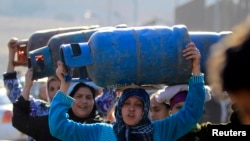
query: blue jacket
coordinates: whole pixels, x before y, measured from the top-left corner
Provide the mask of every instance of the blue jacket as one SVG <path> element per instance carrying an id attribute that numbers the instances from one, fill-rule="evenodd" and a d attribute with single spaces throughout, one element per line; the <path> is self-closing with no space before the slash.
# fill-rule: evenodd
<path id="1" fill-rule="evenodd" d="M 115 141 L 121 137 L 117 137 L 113 129 L 113 124 L 96 123 L 98 124 L 80 124 L 72 121 L 68 119 L 66 112 L 71 106 L 74 101 L 75 100 L 71 98 L 59 91 L 53 99 L 49 112 L 49 125 L 51 134 L 56 137 L 62 140 L 67 141 Z M 173 115 L 162 120 L 152 122 L 154 130 L 154 141 L 175 141 L 184 135 L 192 129 L 199 121 L 203 113 L 203 111 L 205 100 L 204 75 L 199 76 L 192 76 L 189 81 L 189 91 L 188 95 L 186 99 L 185 106 L 177 113 Z"/>

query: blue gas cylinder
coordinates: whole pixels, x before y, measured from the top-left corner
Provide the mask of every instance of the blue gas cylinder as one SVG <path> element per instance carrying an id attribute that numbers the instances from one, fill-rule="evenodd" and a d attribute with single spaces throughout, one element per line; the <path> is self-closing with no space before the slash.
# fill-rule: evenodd
<path id="1" fill-rule="evenodd" d="M 34 68 L 33 69 L 33 79 L 37 79 L 55 75 L 55 71 L 57 66 L 57 61 L 61 59 L 60 58 L 59 52 L 61 44 L 72 43 L 87 42 L 91 35 L 99 29 L 100 28 L 92 28 L 94 29 L 89 29 L 77 31 L 68 32 L 54 35 L 49 39 L 47 44 L 46 46 L 35 49 L 29 52 L 30 63 L 30 67 Z M 78 76 L 80 75 L 75 75 Z"/>
<path id="2" fill-rule="evenodd" d="M 206 61 L 208 57 L 210 54 L 210 50 L 211 46 L 212 46 L 216 43 L 222 39 L 227 35 L 228 35 L 232 33 L 231 31 L 215 32 L 196 31 L 195 31 L 190 31 L 189 33 L 192 43 L 193 41 L 199 50 L 201 54 L 201 71 L 206 74 Z"/>
<path id="3" fill-rule="evenodd" d="M 97 25 L 93 25 L 91 26 L 81 26 L 69 27 L 55 28 L 40 30 L 38 30 L 31 34 L 30 38 L 28 39 L 28 43 L 27 50 L 28 52 L 42 47 L 46 46 L 51 37 L 58 34 L 77 31 L 84 30 L 86 30 L 98 28 L 101 26 Z"/>
<path id="4" fill-rule="evenodd" d="M 79 78 L 72 78 L 70 71 L 73 68 L 85 66 L 87 71 L 86 78 L 90 79 L 98 85 L 103 87 L 128 85 L 133 84 L 141 85 L 152 84 L 166 84 L 170 85 L 180 83 L 187 83 L 191 73 L 191 63 L 183 57 L 182 52 L 185 47 L 190 41 L 190 37 L 186 25 L 176 25 L 171 27 L 165 26 L 157 26 L 135 27 L 120 28 L 100 30 L 96 32 L 92 35 L 87 43 L 71 44 L 65 44 L 61 45 L 61 57 L 68 71 L 69 75 L 67 78 L 68 81 L 78 81 Z M 78 48 L 78 52 L 74 51 L 73 48 Z"/>

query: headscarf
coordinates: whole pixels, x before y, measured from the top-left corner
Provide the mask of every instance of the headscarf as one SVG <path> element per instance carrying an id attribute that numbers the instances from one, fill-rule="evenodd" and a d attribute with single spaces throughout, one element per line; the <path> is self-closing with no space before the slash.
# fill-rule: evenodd
<path id="1" fill-rule="evenodd" d="M 170 103 L 170 100 L 174 97 L 180 92 L 188 92 L 189 89 L 187 84 L 181 84 L 177 85 L 169 86 L 161 90 L 160 89 L 157 93 L 159 94 L 156 97 L 156 101 L 160 103 L 164 102 L 169 103 Z M 209 88 L 211 87 L 205 86 L 206 94 L 205 98 L 205 102 L 207 102 L 211 100 L 212 90 Z M 184 95 L 186 94 L 182 94 Z M 183 96 L 185 97 L 187 96 Z M 184 99 L 183 101 L 185 101 Z M 171 107 L 171 104 L 170 105 Z"/>
<path id="2" fill-rule="evenodd" d="M 116 121 L 114 124 L 114 130 L 117 136 L 118 141 L 152 141 L 153 139 L 153 126 L 148 116 L 150 104 L 150 101 L 148 93 L 143 89 L 141 88 L 129 88 L 124 90 L 120 98 L 119 98 L 115 113 Z M 144 106 L 142 119 L 139 122 L 136 126 L 129 126 L 123 121 L 121 111 L 122 106 L 125 100 L 132 96 L 135 96 L 139 98 L 143 102 Z"/>
<path id="3" fill-rule="evenodd" d="M 72 97 L 73 97 L 77 90 L 82 87 L 86 87 L 90 89 L 92 94 L 93 94 L 94 105 L 92 110 L 89 116 L 85 118 L 80 118 L 75 115 L 72 110 L 72 109 L 71 107 L 68 111 L 69 119 L 73 120 L 80 123 L 94 123 L 105 122 L 105 121 L 100 115 L 98 111 L 96 110 L 95 95 L 96 92 L 94 87 L 88 83 L 80 82 L 74 82 L 76 83 L 71 83 L 71 84 L 68 90 L 67 94 Z"/>
<path id="4" fill-rule="evenodd" d="M 107 116 L 110 111 L 112 110 L 118 99 L 117 100 L 117 95 L 114 88 L 104 88 L 103 91 L 102 95 L 97 96 L 95 100 L 96 102 L 96 107 L 99 113 L 103 116 Z"/>
<path id="5" fill-rule="evenodd" d="M 180 92 L 179 92 L 174 96 L 170 99 L 170 108 L 172 109 L 177 103 L 181 102 L 185 102 L 188 92 L 189 91 L 182 91 Z"/>

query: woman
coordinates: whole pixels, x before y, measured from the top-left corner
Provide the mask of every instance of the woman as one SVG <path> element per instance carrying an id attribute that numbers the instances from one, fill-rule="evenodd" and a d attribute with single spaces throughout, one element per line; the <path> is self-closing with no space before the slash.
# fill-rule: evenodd
<path id="1" fill-rule="evenodd" d="M 57 91 L 58 89 L 59 91 L 60 84 L 60 80 L 57 80 L 59 79 L 53 76 L 49 76 L 51 77 L 48 77 L 47 84 L 47 94 L 46 92 L 47 96 L 47 102 L 48 100 L 49 104 L 55 95 Z"/>
<path id="2" fill-rule="evenodd" d="M 69 118 L 74 121 L 82 123 L 91 123 L 106 122 L 101 116 L 97 110 L 96 109 L 95 97 L 96 91 L 93 87 L 85 83 L 81 82 L 76 82 L 78 83 L 72 83 L 67 93 L 73 98 L 75 99 L 75 101 L 71 108 L 68 111 Z"/>
<path id="3" fill-rule="evenodd" d="M 52 100 L 56 92 L 60 86 L 60 82 L 58 78 L 52 76 L 48 78 L 47 83 L 47 97 L 48 101 L 40 100 L 41 99 L 36 99 L 30 95 L 30 91 L 33 85 L 32 76 L 32 69 L 28 70 L 25 77 L 25 85 L 22 89 L 20 82 L 17 78 L 17 74 L 15 70 L 14 60 L 17 49 L 19 42 L 17 38 L 11 38 L 8 44 L 9 54 L 9 59 L 7 68 L 7 72 L 3 74 L 5 87 L 7 88 L 8 92 L 8 96 L 11 101 L 14 105 L 13 116 L 12 120 L 13 122 L 13 126 L 22 132 L 34 137 L 38 140 L 58 140 L 51 136 L 49 132 L 48 123 L 48 114 L 50 101 Z M 76 107 L 69 110 L 69 114 L 70 118 L 77 122 L 86 123 L 100 122 L 104 121 L 96 110 L 95 107 L 91 108 L 86 108 L 82 111 L 87 110 L 93 109 L 89 113 L 89 115 L 84 115 L 82 116 L 77 114 L 79 113 L 81 114 L 81 110 L 77 110 L 82 106 L 79 103 L 79 106 L 74 106 Z M 105 107 L 107 108 L 113 104 L 110 100 L 114 97 L 116 97 L 116 95 L 113 91 L 105 89 L 104 93 L 95 100 L 99 103 L 104 103 L 101 101 L 106 101 Z M 101 88 L 91 82 L 85 82 L 92 88 L 99 89 Z M 102 109 L 102 113 L 108 112 L 109 109 L 102 108 L 102 105 L 98 105 L 98 109 Z M 30 136 L 28 140 L 34 140 Z M 75 92 L 72 92 L 71 95 L 73 96 Z"/>
<path id="4" fill-rule="evenodd" d="M 14 37 L 9 40 L 8 45 L 9 54 L 8 55 L 8 62 L 7 69 L 6 73 L 3 74 L 4 84 L 5 88 L 6 88 L 8 93 L 7 95 L 12 103 L 15 103 L 16 101 L 20 96 L 22 92 L 22 86 L 20 82 L 17 78 L 17 72 L 15 71 L 15 67 L 18 66 L 18 63 L 14 63 L 16 55 L 17 49 L 20 43 L 16 37 Z M 37 99 L 36 100 L 33 96 L 29 96 L 30 106 L 31 107 L 27 107 L 29 112 L 30 116 L 39 116 L 48 115 L 48 111 L 49 107 L 47 102 L 43 100 Z M 50 89 L 54 88 L 56 90 L 54 91 L 48 91 L 51 95 L 55 95 L 55 93 L 60 85 L 60 81 L 57 79 L 53 77 L 53 78 L 48 80 L 47 83 L 47 88 L 45 89 Z M 28 141 L 32 141 L 35 140 L 28 136 Z M 47 100 L 47 97 L 44 99 Z"/>
<path id="5" fill-rule="evenodd" d="M 23 90 L 20 80 L 17 79 L 17 72 L 15 71 L 16 63 L 13 63 L 16 56 L 17 49 L 20 43 L 20 42 L 17 38 L 13 37 L 14 38 L 11 38 L 8 44 L 9 55 L 7 69 L 6 73 L 3 74 L 4 81 L 4 85 L 8 91 L 8 93 L 7 95 L 13 104 L 18 98 L 19 98 Z M 30 115 L 33 116 L 39 116 L 48 115 L 49 103 L 46 101 L 39 99 L 37 99 L 32 96 L 28 94 L 29 95 L 27 95 L 30 102 Z M 51 100 L 60 86 L 60 81 L 55 77 L 49 77 L 49 79 L 47 81 L 47 88 L 46 88 L 49 96 L 46 98 L 45 99 Z M 30 88 L 26 91 L 30 91 L 31 87 Z"/>
<path id="6" fill-rule="evenodd" d="M 118 101 L 115 114 L 116 120 L 113 125 L 107 124 L 93 124 L 89 125 L 85 124 L 80 124 L 70 121 L 65 115 L 67 110 L 70 108 L 74 101 L 72 97 L 67 96 L 68 82 L 65 82 L 63 76 L 68 74 L 64 71 L 63 62 L 58 62 L 57 75 L 61 81 L 61 86 L 53 100 L 49 113 L 49 121 L 50 131 L 53 136 L 66 141 L 76 141 L 87 140 L 102 141 L 100 140 L 113 141 L 117 140 L 121 141 L 126 140 L 134 141 L 132 140 L 149 141 L 151 140 L 158 141 L 162 140 L 167 141 L 174 141 L 189 131 L 198 122 L 202 115 L 205 96 L 204 81 L 204 75 L 200 71 L 200 55 L 199 51 L 193 43 L 189 43 L 183 52 L 183 56 L 187 59 L 192 60 L 192 71 L 193 75 L 189 81 L 189 85 L 190 89 L 188 97 L 187 96 L 188 101 L 182 110 L 177 114 L 167 118 L 153 122 L 151 122 L 148 116 L 150 102 L 148 93 L 144 89 L 138 88 L 129 88 L 124 90 Z"/>
<path id="7" fill-rule="evenodd" d="M 156 101 L 159 103 L 163 103 L 166 102 L 170 103 L 170 107 L 171 115 L 178 113 L 184 106 L 185 105 L 188 94 L 188 85 L 184 84 L 180 84 L 182 85 L 177 85 L 166 87 L 162 92 L 162 90 L 157 93 Z M 209 122 L 205 122 L 207 123 L 197 123 L 195 127 L 189 132 L 178 140 L 179 141 L 203 141 L 207 141 L 208 135 L 209 135 L 207 131 L 208 131 L 207 125 L 212 124 Z M 209 87 L 205 87 L 206 89 L 206 95 L 205 100 L 206 102 L 210 100 L 211 98 L 211 91 Z"/>
<path id="8" fill-rule="evenodd" d="M 18 99 L 14 104 L 13 113 L 13 126 L 24 133 L 32 137 L 37 141 L 42 141 L 46 140 L 50 141 L 58 140 L 50 134 L 49 130 L 48 119 L 48 115 L 42 116 L 30 116 L 29 113 L 30 101 L 28 100 L 29 96 L 29 91 L 28 91 L 32 85 L 32 73 L 34 72 L 30 68 L 27 72 L 25 77 L 26 77 L 24 89 L 21 95 Z M 70 87 L 68 94 L 74 98 L 75 100 L 74 104 L 72 106 L 67 112 L 70 119 L 76 122 L 83 123 L 90 123 L 105 122 L 98 113 L 95 106 L 95 89 L 91 86 L 84 83 L 78 82 L 80 83 L 73 83 Z"/>
<path id="9" fill-rule="evenodd" d="M 209 55 L 207 66 L 208 77 L 208 81 L 213 88 L 217 94 L 227 94 L 232 102 L 234 112 L 231 117 L 230 122 L 223 128 L 231 128 L 233 131 L 238 129 L 234 127 L 242 128 L 243 131 L 249 130 L 250 120 L 250 75 L 250 69 L 249 65 L 250 59 L 250 16 L 247 19 L 238 25 L 237 25 L 232 29 L 233 33 L 229 35 L 219 42 L 212 47 L 210 57 Z M 249 127 L 247 129 L 242 127 Z M 247 126 L 241 126 L 243 125 L 249 125 Z M 240 138 L 242 141 L 244 138 Z M 245 139 L 249 140 L 249 138 L 245 138 Z"/>
<path id="10" fill-rule="evenodd" d="M 167 117 L 170 115 L 170 107 L 169 103 L 165 102 L 158 102 L 156 99 L 156 98 L 158 95 L 158 93 L 157 92 L 153 93 L 150 97 L 150 117 L 152 121 L 153 121 L 166 118 Z"/>
<path id="11" fill-rule="evenodd" d="M 175 114 L 175 113 L 179 112 L 179 111 L 185 104 L 186 99 L 188 94 L 188 85 L 186 84 L 180 84 L 178 85 L 169 86 L 162 90 L 158 91 L 156 96 L 155 98 L 156 102 L 161 103 L 169 103 L 171 114 Z M 205 102 L 207 102 L 211 100 L 211 91 L 210 87 L 206 86 L 205 87 L 206 93 L 205 98 Z"/>

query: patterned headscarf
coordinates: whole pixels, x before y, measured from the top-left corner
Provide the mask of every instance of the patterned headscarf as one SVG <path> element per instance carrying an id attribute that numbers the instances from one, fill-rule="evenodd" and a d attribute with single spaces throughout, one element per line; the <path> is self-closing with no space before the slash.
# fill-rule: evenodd
<path id="1" fill-rule="evenodd" d="M 112 88 L 104 88 L 103 91 L 102 95 L 97 96 L 95 99 L 96 103 L 96 107 L 98 111 L 99 111 L 102 116 L 107 116 L 107 115 L 111 110 L 113 108 L 117 101 L 117 95 L 114 89 Z"/>
<path id="2" fill-rule="evenodd" d="M 125 89 L 122 94 L 118 101 L 118 105 L 117 105 L 115 113 L 116 121 L 114 124 L 114 130 L 117 135 L 117 137 L 118 141 L 153 141 L 153 127 L 150 120 L 148 116 L 149 111 L 150 101 L 148 93 L 143 89 L 139 88 L 127 88 L 129 89 Z M 142 118 L 139 123 L 135 126 L 129 126 L 123 121 L 121 111 L 122 106 L 125 100 L 131 96 L 135 96 L 142 100 L 142 101 L 144 105 L 143 114 Z"/>

